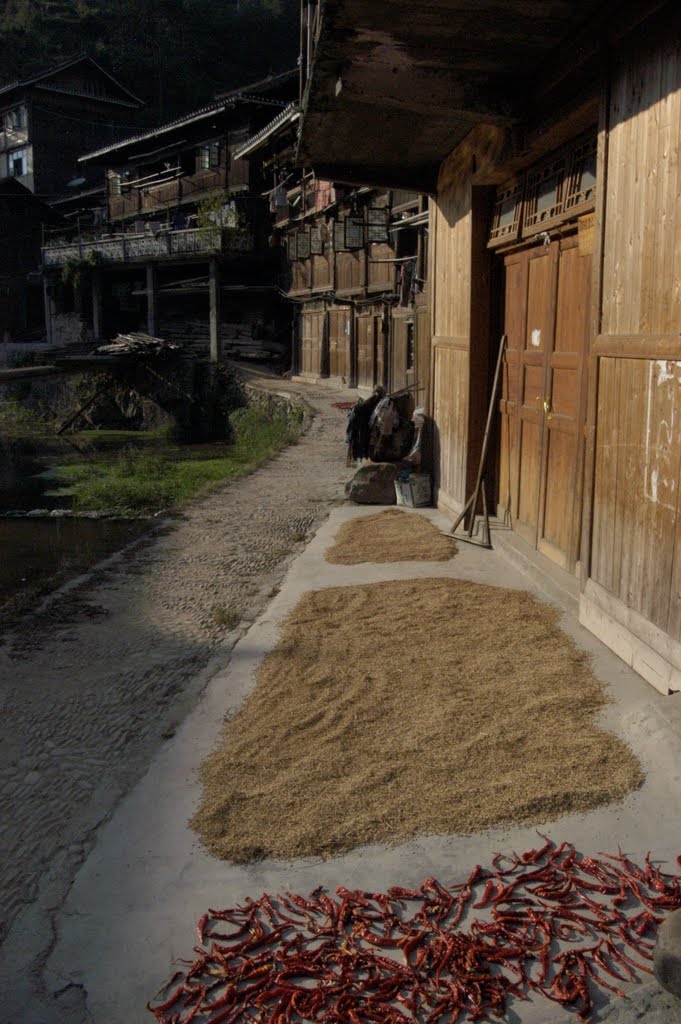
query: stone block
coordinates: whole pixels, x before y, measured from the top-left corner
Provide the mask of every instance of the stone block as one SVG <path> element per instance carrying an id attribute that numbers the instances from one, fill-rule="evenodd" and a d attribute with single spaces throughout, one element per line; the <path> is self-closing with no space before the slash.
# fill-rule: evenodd
<path id="1" fill-rule="evenodd" d="M 655 975 L 660 985 L 667 991 L 681 998 L 681 910 L 676 910 L 669 914 L 659 929 L 656 943 L 653 954 L 653 960 Z"/>
<path id="2" fill-rule="evenodd" d="M 350 500 L 358 504 L 396 505 L 395 484 L 398 474 L 403 467 L 401 463 L 366 463 L 360 467 L 345 487 L 346 495 Z"/>

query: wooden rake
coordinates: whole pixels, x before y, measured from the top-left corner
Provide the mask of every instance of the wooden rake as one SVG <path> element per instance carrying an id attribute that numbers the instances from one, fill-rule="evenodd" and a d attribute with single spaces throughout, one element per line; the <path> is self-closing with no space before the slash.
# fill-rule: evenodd
<path id="1" fill-rule="evenodd" d="M 451 529 L 451 533 L 464 542 L 491 549 L 492 545 L 490 537 L 489 517 L 485 485 L 485 470 L 490 434 L 507 337 L 504 333 L 501 338 L 490 399 L 476 482 L 474 490 Z M 482 520 L 476 524 L 476 514 L 480 498 L 482 502 Z M 457 533 L 458 528 L 468 515 L 468 527 L 463 532 Z"/>

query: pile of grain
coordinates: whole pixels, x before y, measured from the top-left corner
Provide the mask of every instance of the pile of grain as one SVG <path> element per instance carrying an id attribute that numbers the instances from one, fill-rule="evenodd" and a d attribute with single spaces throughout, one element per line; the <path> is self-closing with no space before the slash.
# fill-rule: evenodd
<path id="1" fill-rule="evenodd" d="M 326 561 L 335 564 L 352 565 L 364 562 L 383 563 L 402 561 L 447 561 L 456 554 L 457 548 L 453 539 L 444 535 L 423 516 L 395 510 L 388 510 L 348 521 L 342 525 L 338 531 L 334 545 L 326 553 Z"/>
<path id="2" fill-rule="evenodd" d="M 623 741 L 595 725 L 594 716 L 607 700 L 585 657 L 558 625 L 558 613 L 525 593 L 449 579 L 424 579 L 308 592 L 285 621 L 282 639 L 261 665 L 254 692 L 228 725 L 220 744 L 203 766 L 204 796 L 192 823 L 211 853 L 241 863 L 267 855 L 285 859 L 313 855 L 329 856 L 365 843 L 403 841 L 420 834 L 468 833 L 503 824 L 542 823 L 573 811 L 586 811 L 621 798 L 642 783 L 641 765 Z"/>

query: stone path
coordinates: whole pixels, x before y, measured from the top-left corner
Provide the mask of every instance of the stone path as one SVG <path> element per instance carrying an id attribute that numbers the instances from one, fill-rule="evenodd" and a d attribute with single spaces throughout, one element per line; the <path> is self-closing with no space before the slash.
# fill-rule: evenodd
<path id="1" fill-rule="evenodd" d="M 345 414 L 332 404 L 356 396 L 331 386 L 295 384 L 264 378 L 261 386 L 302 394 L 317 412 L 302 440 L 253 475 L 199 500 L 30 619 L 0 645 L 0 819 L 4 835 L 0 848 L 0 939 L 0 991 L 14 995 L 0 1005 L 0 1019 L 24 1024 L 62 1020 L 52 994 L 38 992 L 40 968 L 54 941 L 52 921 L 98 832 L 122 796 L 143 773 L 158 748 L 193 707 L 211 675 L 227 663 L 232 646 L 275 591 L 289 561 L 343 493 L 343 484 L 351 473 L 345 466 L 344 432 Z"/>

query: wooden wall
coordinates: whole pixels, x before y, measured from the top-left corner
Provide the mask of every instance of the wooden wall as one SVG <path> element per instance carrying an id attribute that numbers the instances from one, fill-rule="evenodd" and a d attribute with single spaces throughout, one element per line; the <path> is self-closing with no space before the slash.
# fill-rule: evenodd
<path id="1" fill-rule="evenodd" d="M 456 512 L 465 501 L 468 404 L 471 284 L 472 189 L 469 181 L 460 186 L 442 190 L 431 206 L 431 252 L 429 260 L 432 285 L 433 372 L 434 468 L 439 505 Z"/>
<path id="2" fill-rule="evenodd" d="M 637 42 L 614 56 L 608 101 L 602 116 L 599 171 L 607 184 L 600 211 L 601 278 L 595 304 L 590 423 L 590 456 L 587 468 L 583 620 L 633 664 L 635 656 L 621 629 L 619 641 L 612 623 L 622 623 L 649 646 L 646 669 L 634 665 L 657 686 L 663 646 L 666 659 L 681 666 L 681 650 L 674 647 L 681 638 L 681 525 L 678 503 L 681 451 L 681 183 L 679 176 L 679 147 L 681 140 L 681 46 L 677 32 L 663 31 L 654 37 L 640 32 Z M 606 615 L 593 620 L 595 605 Z"/>
<path id="3" fill-rule="evenodd" d="M 430 292 L 432 307 L 432 413 L 434 421 L 433 442 L 438 503 L 450 511 L 458 511 L 468 497 L 476 471 L 486 411 L 491 297 L 491 258 L 485 248 L 488 227 L 489 189 L 473 188 L 470 178 L 450 185 L 445 163 L 443 171 L 444 184 L 431 206 Z"/>

